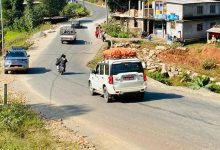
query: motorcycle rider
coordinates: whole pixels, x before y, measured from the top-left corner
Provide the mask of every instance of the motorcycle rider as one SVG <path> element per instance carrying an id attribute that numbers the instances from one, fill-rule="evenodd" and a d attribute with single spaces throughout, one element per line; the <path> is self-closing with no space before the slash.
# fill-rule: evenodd
<path id="1" fill-rule="evenodd" d="M 64 68 L 64 73 L 66 69 L 66 63 L 68 62 L 66 58 L 66 55 L 62 54 L 59 58 L 57 58 L 56 64 L 58 71 L 60 68 L 58 67 L 63 66 Z"/>

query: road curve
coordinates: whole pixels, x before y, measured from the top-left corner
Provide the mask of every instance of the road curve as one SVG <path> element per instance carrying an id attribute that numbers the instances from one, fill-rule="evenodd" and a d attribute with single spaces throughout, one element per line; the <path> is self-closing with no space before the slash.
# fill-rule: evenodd
<path id="1" fill-rule="evenodd" d="M 78 131 L 82 134 L 88 135 L 89 139 L 94 142 L 98 149 L 105 150 L 147 150 L 168 150 L 172 149 L 185 150 L 197 150 L 207 149 L 211 150 L 220 149 L 220 106 L 219 99 L 206 96 L 198 95 L 191 93 L 178 91 L 174 89 L 166 88 L 162 88 L 150 81 L 147 94 L 144 101 L 139 101 L 134 98 L 129 98 L 109 104 L 105 103 L 102 97 L 98 95 L 93 97 L 89 95 L 89 91 L 87 86 L 87 82 L 89 74 L 89 70 L 85 65 L 96 53 L 101 44 L 100 40 L 94 38 L 94 28 L 99 22 L 105 18 L 105 9 L 86 3 L 86 6 L 93 12 L 91 17 L 82 18 L 87 28 L 77 30 L 77 42 L 74 44 L 61 44 L 58 34 L 55 37 L 42 52 L 31 57 L 37 58 L 32 64 L 28 75 L 17 75 L 22 79 L 20 85 L 25 85 L 26 89 L 33 92 L 34 95 L 39 97 L 34 99 L 33 107 L 45 113 L 50 117 L 54 119 L 62 118 L 66 126 Z M 66 54 L 68 61 L 66 74 L 62 76 L 58 75 L 54 64 L 57 57 L 62 53 Z"/>

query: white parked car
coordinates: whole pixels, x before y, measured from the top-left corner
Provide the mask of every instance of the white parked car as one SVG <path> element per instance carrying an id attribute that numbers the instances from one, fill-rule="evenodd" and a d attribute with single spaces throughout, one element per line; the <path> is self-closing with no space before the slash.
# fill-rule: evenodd
<path id="1" fill-rule="evenodd" d="M 92 71 L 89 78 L 89 85 L 91 96 L 95 93 L 103 94 L 106 102 L 110 102 L 115 95 L 134 94 L 140 99 L 144 99 L 144 96 L 146 88 L 146 82 L 147 78 L 143 68 L 142 63 L 139 59 L 135 58 L 130 58 L 128 59 L 115 59 L 105 60 L 98 63 L 95 70 Z"/>

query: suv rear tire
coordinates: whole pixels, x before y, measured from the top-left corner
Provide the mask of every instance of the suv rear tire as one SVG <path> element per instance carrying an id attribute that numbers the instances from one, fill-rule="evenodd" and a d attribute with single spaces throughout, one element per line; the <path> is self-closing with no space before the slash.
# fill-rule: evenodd
<path id="1" fill-rule="evenodd" d="M 6 70 L 4 70 L 4 74 L 8 74 L 8 71 Z"/>
<path id="2" fill-rule="evenodd" d="M 112 98 L 110 94 L 109 95 L 108 91 L 106 87 L 103 88 L 103 94 L 104 92 L 103 96 L 106 102 L 107 103 L 111 102 Z"/>

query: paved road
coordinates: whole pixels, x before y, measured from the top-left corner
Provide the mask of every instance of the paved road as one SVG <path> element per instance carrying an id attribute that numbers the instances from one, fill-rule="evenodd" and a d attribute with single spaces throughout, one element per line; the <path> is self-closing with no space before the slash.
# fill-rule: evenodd
<path id="1" fill-rule="evenodd" d="M 77 30 L 78 38 L 77 43 L 73 44 L 60 44 L 58 33 L 51 43 L 38 55 L 32 55 L 31 58 L 36 58 L 36 62 L 32 62 L 32 68 L 27 76 L 19 75 L 26 87 L 27 91 L 32 91 L 32 102 L 34 107 L 46 113 L 50 118 L 63 118 L 66 126 L 77 130 L 82 134 L 88 135 L 89 139 L 94 142 L 98 149 L 105 150 L 147 150 L 165 150 L 176 149 L 195 150 L 208 149 L 213 150 L 220 149 L 220 103 L 218 102 L 220 99 L 188 92 L 183 92 L 170 88 L 164 88 L 154 82 L 149 81 L 149 87 L 144 101 L 139 101 L 134 98 L 127 98 L 124 100 L 109 104 L 105 103 L 102 97 L 98 95 L 93 97 L 89 96 L 89 91 L 87 87 L 87 82 L 89 70 L 85 65 L 87 61 L 91 59 L 95 54 L 100 45 L 100 41 L 93 38 L 95 20 L 99 21 L 105 18 L 105 9 L 87 4 L 87 7 L 93 10 L 93 15 L 87 18 L 83 18 L 85 24 L 88 28 Z M 64 76 L 59 76 L 54 65 L 55 60 L 61 53 L 65 53 L 69 61 L 67 65 L 67 72 Z"/>

